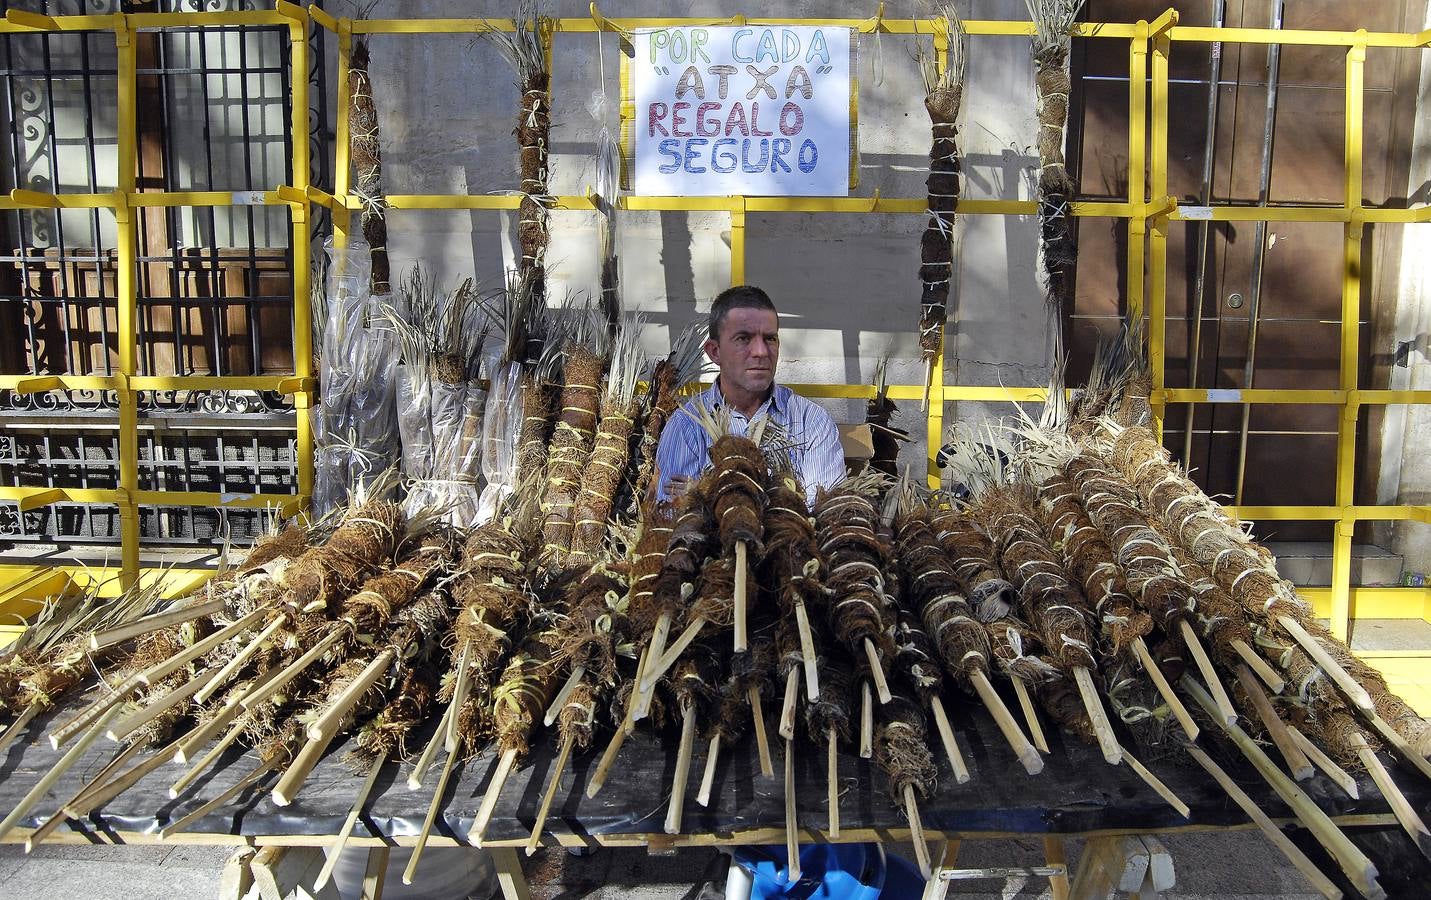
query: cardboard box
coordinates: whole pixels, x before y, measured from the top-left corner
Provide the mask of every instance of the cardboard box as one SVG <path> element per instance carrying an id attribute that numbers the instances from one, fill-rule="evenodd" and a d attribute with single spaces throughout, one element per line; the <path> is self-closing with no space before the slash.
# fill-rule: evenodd
<path id="1" fill-rule="evenodd" d="M 863 467 L 874 455 L 871 426 L 865 422 L 851 425 L 837 424 L 839 435 L 846 462 L 857 469 Z"/>

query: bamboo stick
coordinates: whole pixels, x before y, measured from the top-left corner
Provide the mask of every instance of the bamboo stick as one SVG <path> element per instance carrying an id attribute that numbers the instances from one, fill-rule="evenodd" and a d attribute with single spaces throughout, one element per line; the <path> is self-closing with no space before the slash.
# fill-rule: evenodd
<path id="1" fill-rule="evenodd" d="M 468 835 L 470 841 L 476 846 L 481 847 L 485 831 L 489 824 L 499 795 L 516 761 L 518 751 L 514 747 L 503 751 Z"/>
<path id="2" fill-rule="evenodd" d="M 1036 748 L 1031 745 L 982 670 L 975 669 L 970 672 L 969 677 L 986 708 L 993 717 L 1001 732 L 1029 774 L 1037 774 L 1043 770 L 1044 763 Z"/>
<path id="3" fill-rule="evenodd" d="M 746 614 L 747 596 L 747 549 L 745 541 L 737 541 L 735 545 L 734 615 L 734 653 L 744 652 L 748 649 Z"/>
<path id="4" fill-rule="evenodd" d="M 566 768 L 573 747 L 574 737 L 569 734 L 563 737 L 560 750 L 544 793 L 543 798 L 526 847 L 526 855 L 530 857 L 535 854 L 540 845 L 541 834 L 548 816 L 554 797 Z"/>
<path id="5" fill-rule="evenodd" d="M 809 623 L 808 613 L 802 600 L 797 600 L 794 604 L 798 632 L 805 675 L 807 698 L 811 703 L 819 699 L 819 680 L 817 659 L 812 630 Z"/>
<path id="6" fill-rule="evenodd" d="M 667 834 L 680 834 L 682 821 L 684 800 L 689 777 L 695 732 L 695 706 L 688 706 L 682 710 L 682 729 L 672 787 L 672 793 L 664 826 Z"/>
<path id="7" fill-rule="evenodd" d="M 832 839 L 839 837 L 840 831 L 837 735 L 836 730 L 832 727 L 828 727 L 826 732 L 827 742 L 827 813 L 829 821 L 829 834 Z"/>
<path id="8" fill-rule="evenodd" d="M 219 598 L 190 604 L 177 609 L 172 609 L 141 618 L 132 622 L 102 631 L 92 633 L 89 640 L 90 651 L 97 651 L 113 646 L 133 638 L 138 637 L 175 625 L 186 623 L 205 616 L 210 616 L 223 611 L 226 607 L 226 599 Z"/>
<path id="9" fill-rule="evenodd" d="M 1163 782 L 1130 753 L 1126 748 L 1122 748 L 1122 758 L 1139 777 L 1186 819 L 1190 819 L 1190 808 Z"/>
<path id="10" fill-rule="evenodd" d="M 272 621 L 220 670 L 217 675 L 194 696 L 197 703 L 204 703 L 247 664 L 250 659 L 260 650 L 264 642 L 270 639 L 287 621 L 287 616 L 282 614 Z"/>
<path id="11" fill-rule="evenodd" d="M 1426 777 L 1431 779 L 1431 763 L 1411 746 L 1403 736 L 1377 715 L 1366 713 L 1366 717 L 1386 743 L 1394 748 Z"/>
<path id="12" fill-rule="evenodd" d="M 318 718 L 307 726 L 306 734 L 309 739 L 331 741 L 339 730 L 344 719 L 361 698 L 387 671 L 396 657 L 396 651 L 390 648 L 385 650 L 370 662 L 354 680 L 329 705 Z"/>
<path id="13" fill-rule="evenodd" d="M 1218 714 L 1227 725 L 1235 724 L 1238 717 L 1236 710 L 1222 683 L 1210 658 L 1203 647 L 1196 633 L 1185 619 L 1179 621 L 1180 630 L 1185 643 L 1216 703 Z"/>
<path id="14" fill-rule="evenodd" d="M 142 749 L 143 745 L 139 740 L 131 743 L 117 754 L 96 776 L 56 810 L 54 814 L 26 838 L 25 851 L 28 855 L 45 840 L 64 822 L 72 817 L 67 811 L 68 806 L 82 802 L 86 793 L 112 775 Z"/>
<path id="15" fill-rule="evenodd" d="M 649 714 L 650 705 L 653 699 L 654 691 L 645 691 L 641 687 L 648 661 L 655 657 L 650 653 L 651 645 L 644 646 L 639 657 L 631 696 L 628 700 L 626 715 L 620 730 L 629 735 L 634 729 L 637 721 Z M 625 734 L 620 740 L 624 741 Z"/>
<path id="16" fill-rule="evenodd" d="M 1243 640 L 1235 639 L 1230 642 L 1234 650 L 1238 655 L 1266 685 L 1275 694 L 1280 694 L 1285 686 L 1285 681 L 1277 673 L 1274 668 Z"/>
<path id="17" fill-rule="evenodd" d="M 793 749 L 794 743 L 793 739 L 786 739 L 784 758 L 784 789 L 786 846 L 788 869 L 786 880 L 787 884 L 794 884 L 799 881 L 802 874 L 798 834 L 797 810 L 794 780 Z"/>
<path id="18" fill-rule="evenodd" d="M 274 768 L 274 763 L 270 762 L 261 764 L 237 783 L 176 821 L 164 827 L 159 833 L 160 840 L 164 840 L 221 806 L 237 795 L 257 782 Z"/>
<path id="19" fill-rule="evenodd" d="M 109 689 L 109 693 L 92 702 L 72 718 L 53 730 L 48 735 L 52 749 L 57 750 L 102 717 L 105 713 L 121 704 L 130 693 L 140 686 L 138 675 L 134 673 L 113 686 L 101 682 L 101 689 Z"/>
<path id="20" fill-rule="evenodd" d="M 562 709 L 572 693 L 580 683 L 585 671 L 585 665 L 575 665 L 572 670 L 567 680 L 559 691 L 546 711 L 544 717 L 544 726 L 550 727 L 557 719 Z"/>
<path id="21" fill-rule="evenodd" d="M 40 712 L 41 708 L 38 703 L 31 703 L 0 735 L 0 752 L 2 752 L 17 739 L 31 720 Z"/>
<path id="22" fill-rule="evenodd" d="M 1312 763 L 1334 782 L 1352 799 L 1359 799 L 1359 789 L 1356 781 L 1333 760 L 1307 738 L 1294 726 L 1287 725 L 1287 733 Z"/>
<path id="23" fill-rule="evenodd" d="M 111 741 L 122 742 L 138 729 L 142 728 L 155 718 L 189 698 L 212 679 L 214 673 L 208 670 L 168 691 L 164 695 L 145 707 L 117 722 L 107 730 L 106 735 Z"/>
<path id="24" fill-rule="evenodd" d="M 1196 740 L 1200 730 L 1183 703 L 1177 696 L 1161 669 L 1151 655 L 1143 638 L 1139 636 L 1132 641 L 1132 647 L 1144 670 L 1149 676 L 1158 692 L 1173 713 L 1189 741 Z"/>
<path id="25" fill-rule="evenodd" d="M 159 663 L 140 673 L 137 677 L 143 686 L 148 686 L 167 677 L 190 662 L 206 654 L 227 640 L 242 633 L 270 612 L 267 606 L 260 606 L 234 622 L 194 644 L 167 660 Z"/>
<path id="26" fill-rule="evenodd" d="M 1298 622 L 1288 615 L 1277 616 L 1277 621 L 1287 632 L 1332 679 L 1355 706 L 1364 711 L 1375 713 L 1375 706 L 1369 694 Z"/>
<path id="27" fill-rule="evenodd" d="M 690 622 L 672 645 L 653 663 L 649 665 L 649 670 L 644 676 L 640 684 L 641 691 L 648 692 L 652 690 L 659 679 L 676 662 L 687 647 L 695 640 L 706 623 L 706 619 L 698 618 Z"/>
<path id="28" fill-rule="evenodd" d="M 1391 778 L 1390 774 L 1359 732 L 1352 731 L 1349 738 L 1360 759 L 1405 831 L 1424 856 L 1431 858 L 1431 832 L 1400 789 Z"/>
<path id="29" fill-rule="evenodd" d="M 93 781 L 88 788 L 70 803 L 66 804 L 64 811 L 70 818 L 79 818 L 102 806 L 152 772 L 160 767 L 169 757 L 169 753 L 174 745 L 172 744 L 162 750 L 150 756 L 126 772 L 102 784 Z"/>
<path id="30" fill-rule="evenodd" d="M 471 674 L 469 665 L 471 649 L 471 641 L 465 643 L 458 664 L 458 674 L 451 703 L 452 711 L 447 718 L 443 728 L 445 749 L 449 753 L 455 753 L 458 742 L 458 710 L 466 700 L 471 686 Z"/>
<path id="31" fill-rule="evenodd" d="M 1377 869 L 1372 862 L 1291 779 L 1287 777 L 1243 730 L 1235 724 L 1220 721 L 1221 727 L 1274 790 L 1335 859 L 1354 887 L 1371 900 L 1379 900 L 1387 895 L 1376 881 Z M 1216 702 L 1196 680 L 1184 674 L 1182 681 L 1183 689 L 1210 714 L 1216 717 L 1218 713 Z"/>
<path id="32" fill-rule="evenodd" d="M 916 857 L 921 873 L 927 882 L 931 877 L 932 871 L 928 847 L 913 787 L 907 783 L 904 787 L 904 803 L 911 830 L 911 839 Z"/>
<path id="33" fill-rule="evenodd" d="M 334 644 L 343 636 L 343 630 L 339 629 L 332 632 L 259 688 L 248 693 L 241 701 L 244 709 L 251 710 L 274 695 L 320 658 Z"/>
<path id="34" fill-rule="evenodd" d="M 923 412 L 927 410 L 932 384 L 932 380 L 934 361 L 932 357 L 926 362 L 920 411 Z"/>
<path id="35" fill-rule="evenodd" d="M 1105 761 L 1112 765 L 1118 765 L 1122 759 L 1122 749 L 1115 735 L 1099 698 L 1089 670 L 1082 666 L 1075 666 L 1073 672 L 1085 710 L 1089 717 Z"/>
<path id="36" fill-rule="evenodd" d="M 880 703 L 885 704 L 891 702 L 892 695 L 876 649 L 871 639 L 867 637 L 863 642 L 864 651 L 869 662 L 871 677 L 877 690 Z"/>
<path id="37" fill-rule="evenodd" d="M 967 783 L 970 779 L 970 774 L 960 752 L 957 742 L 941 698 L 936 695 L 930 697 L 930 706 L 942 744 L 958 784 Z"/>
<path id="38" fill-rule="evenodd" d="M 713 788 L 713 782 L 721 745 L 721 741 L 718 734 L 711 737 L 708 747 L 708 751 L 704 766 L 702 781 L 696 799 L 698 804 L 704 807 L 709 805 L 710 796 Z"/>
<path id="39" fill-rule="evenodd" d="M 1291 737 L 1284 723 L 1261 690 L 1261 686 L 1247 665 L 1238 665 L 1235 674 L 1262 724 L 1283 758 L 1294 779 L 1301 782 L 1312 777 L 1315 771 L 1310 761 Z"/>
<path id="40" fill-rule="evenodd" d="M 788 741 L 794 739 L 796 708 L 799 692 L 800 668 L 793 665 L 787 673 L 782 709 L 778 731 L 779 735 Z"/>
<path id="41" fill-rule="evenodd" d="M 747 694 L 751 708 L 753 724 L 757 745 L 758 754 L 762 776 L 769 778 L 774 777 L 773 761 L 771 755 L 760 693 L 757 687 L 752 686 L 747 689 Z"/>
<path id="42" fill-rule="evenodd" d="M 244 711 L 241 702 L 244 696 L 260 687 L 279 673 L 275 668 L 255 678 L 242 689 L 236 689 L 227 696 L 219 714 L 209 722 L 193 729 L 179 742 L 174 757 L 174 762 L 181 764 L 186 763 L 191 755 L 208 742 L 223 729 L 227 728 L 234 718 Z"/>
<path id="43" fill-rule="evenodd" d="M 1031 697 L 1023 680 L 1017 677 L 1011 677 L 1010 681 L 1029 729 L 1029 735 L 1035 747 L 1042 753 L 1050 753 L 1046 738 Z"/>
<path id="44" fill-rule="evenodd" d="M 1263 811 L 1252 798 L 1205 753 L 1198 746 L 1188 745 L 1186 750 L 1222 788 L 1255 824 L 1267 839 L 1297 868 L 1313 887 L 1329 900 L 1340 900 L 1342 893 Z"/>
<path id="45" fill-rule="evenodd" d="M 588 782 L 586 793 L 588 799 L 594 798 L 604 785 L 607 776 L 626 738 L 633 730 L 636 707 L 642 696 L 639 689 L 639 681 L 645 665 L 647 650 L 643 648 L 636 670 L 636 685 L 630 694 L 622 723 L 616 728 L 593 773 Z"/>
<path id="46" fill-rule="evenodd" d="M 84 754 L 118 713 L 119 709 L 115 706 L 106 711 L 98 722 L 85 733 L 26 794 L 20 802 L 0 824 L 0 839 L 7 835 L 30 810 L 51 788 Z"/>
<path id="47" fill-rule="evenodd" d="M 416 790 L 420 789 L 426 774 L 440 747 L 445 747 L 449 723 L 456 717 L 459 704 L 452 702 L 448 706 L 441 719 L 438 727 L 432 736 L 408 777 L 407 783 L 410 790 Z"/>
<path id="48" fill-rule="evenodd" d="M 873 703 L 869 681 L 864 679 L 861 683 L 861 712 L 860 745 L 859 752 L 861 757 L 867 759 L 872 758 L 873 752 Z"/>
<path id="49" fill-rule="evenodd" d="M 171 799 L 176 799 L 186 788 L 195 779 L 218 759 L 243 733 L 248 724 L 244 721 L 240 721 L 233 724 L 217 744 L 202 756 L 197 763 L 171 785 L 169 793 Z"/>
<path id="50" fill-rule="evenodd" d="M 327 854 L 326 860 L 313 885 L 314 891 L 321 891 L 329 881 L 349 838 L 350 838 L 367 800 L 373 789 L 379 773 L 386 763 L 388 756 L 388 752 L 385 748 L 377 757 L 347 816 Z"/>
<path id="51" fill-rule="evenodd" d="M 405 885 L 411 885 L 418 865 L 429 841 L 438 811 L 442 808 L 446 787 L 459 754 L 453 752 L 449 752 L 442 768 L 432 799 L 429 804 L 422 829 L 414 846 L 407 865 L 401 878 Z"/>

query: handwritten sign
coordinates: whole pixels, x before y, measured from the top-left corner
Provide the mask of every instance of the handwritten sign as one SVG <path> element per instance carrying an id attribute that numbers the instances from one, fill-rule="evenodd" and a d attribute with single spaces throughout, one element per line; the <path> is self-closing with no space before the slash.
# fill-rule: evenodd
<path id="1" fill-rule="evenodd" d="M 850 156 L 850 30 L 808 26 L 724 26 L 639 30 L 634 36 L 634 57 L 631 63 L 634 104 L 634 187 L 636 194 L 699 196 L 748 195 L 844 196 L 848 193 Z"/>

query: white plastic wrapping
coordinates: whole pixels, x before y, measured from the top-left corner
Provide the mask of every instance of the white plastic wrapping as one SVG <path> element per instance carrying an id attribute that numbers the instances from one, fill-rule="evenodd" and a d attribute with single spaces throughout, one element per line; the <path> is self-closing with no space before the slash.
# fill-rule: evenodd
<path id="1" fill-rule="evenodd" d="M 494 372 L 485 405 L 485 415 L 482 423 L 480 465 L 484 481 L 479 500 L 476 524 L 482 524 L 493 519 L 503 500 L 513 492 L 516 472 L 516 450 L 523 418 L 520 394 L 520 364 L 512 363 Z"/>

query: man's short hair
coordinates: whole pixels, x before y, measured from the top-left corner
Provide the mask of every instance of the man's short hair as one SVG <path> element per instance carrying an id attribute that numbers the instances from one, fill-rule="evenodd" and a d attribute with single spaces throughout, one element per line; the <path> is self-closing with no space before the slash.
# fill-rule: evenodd
<path id="1" fill-rule="evenodd" d="M 778 312 L 768 294 L 760 288 L 750 285 L 739 285 L 726 289 L 717 295 L 710 310 L 708 324 L 708 332 L 710 339 L 718 341 L 721 328 L 730 310 L 738 308 L 747 308 L 768 310 L 772 312 Z"/>

